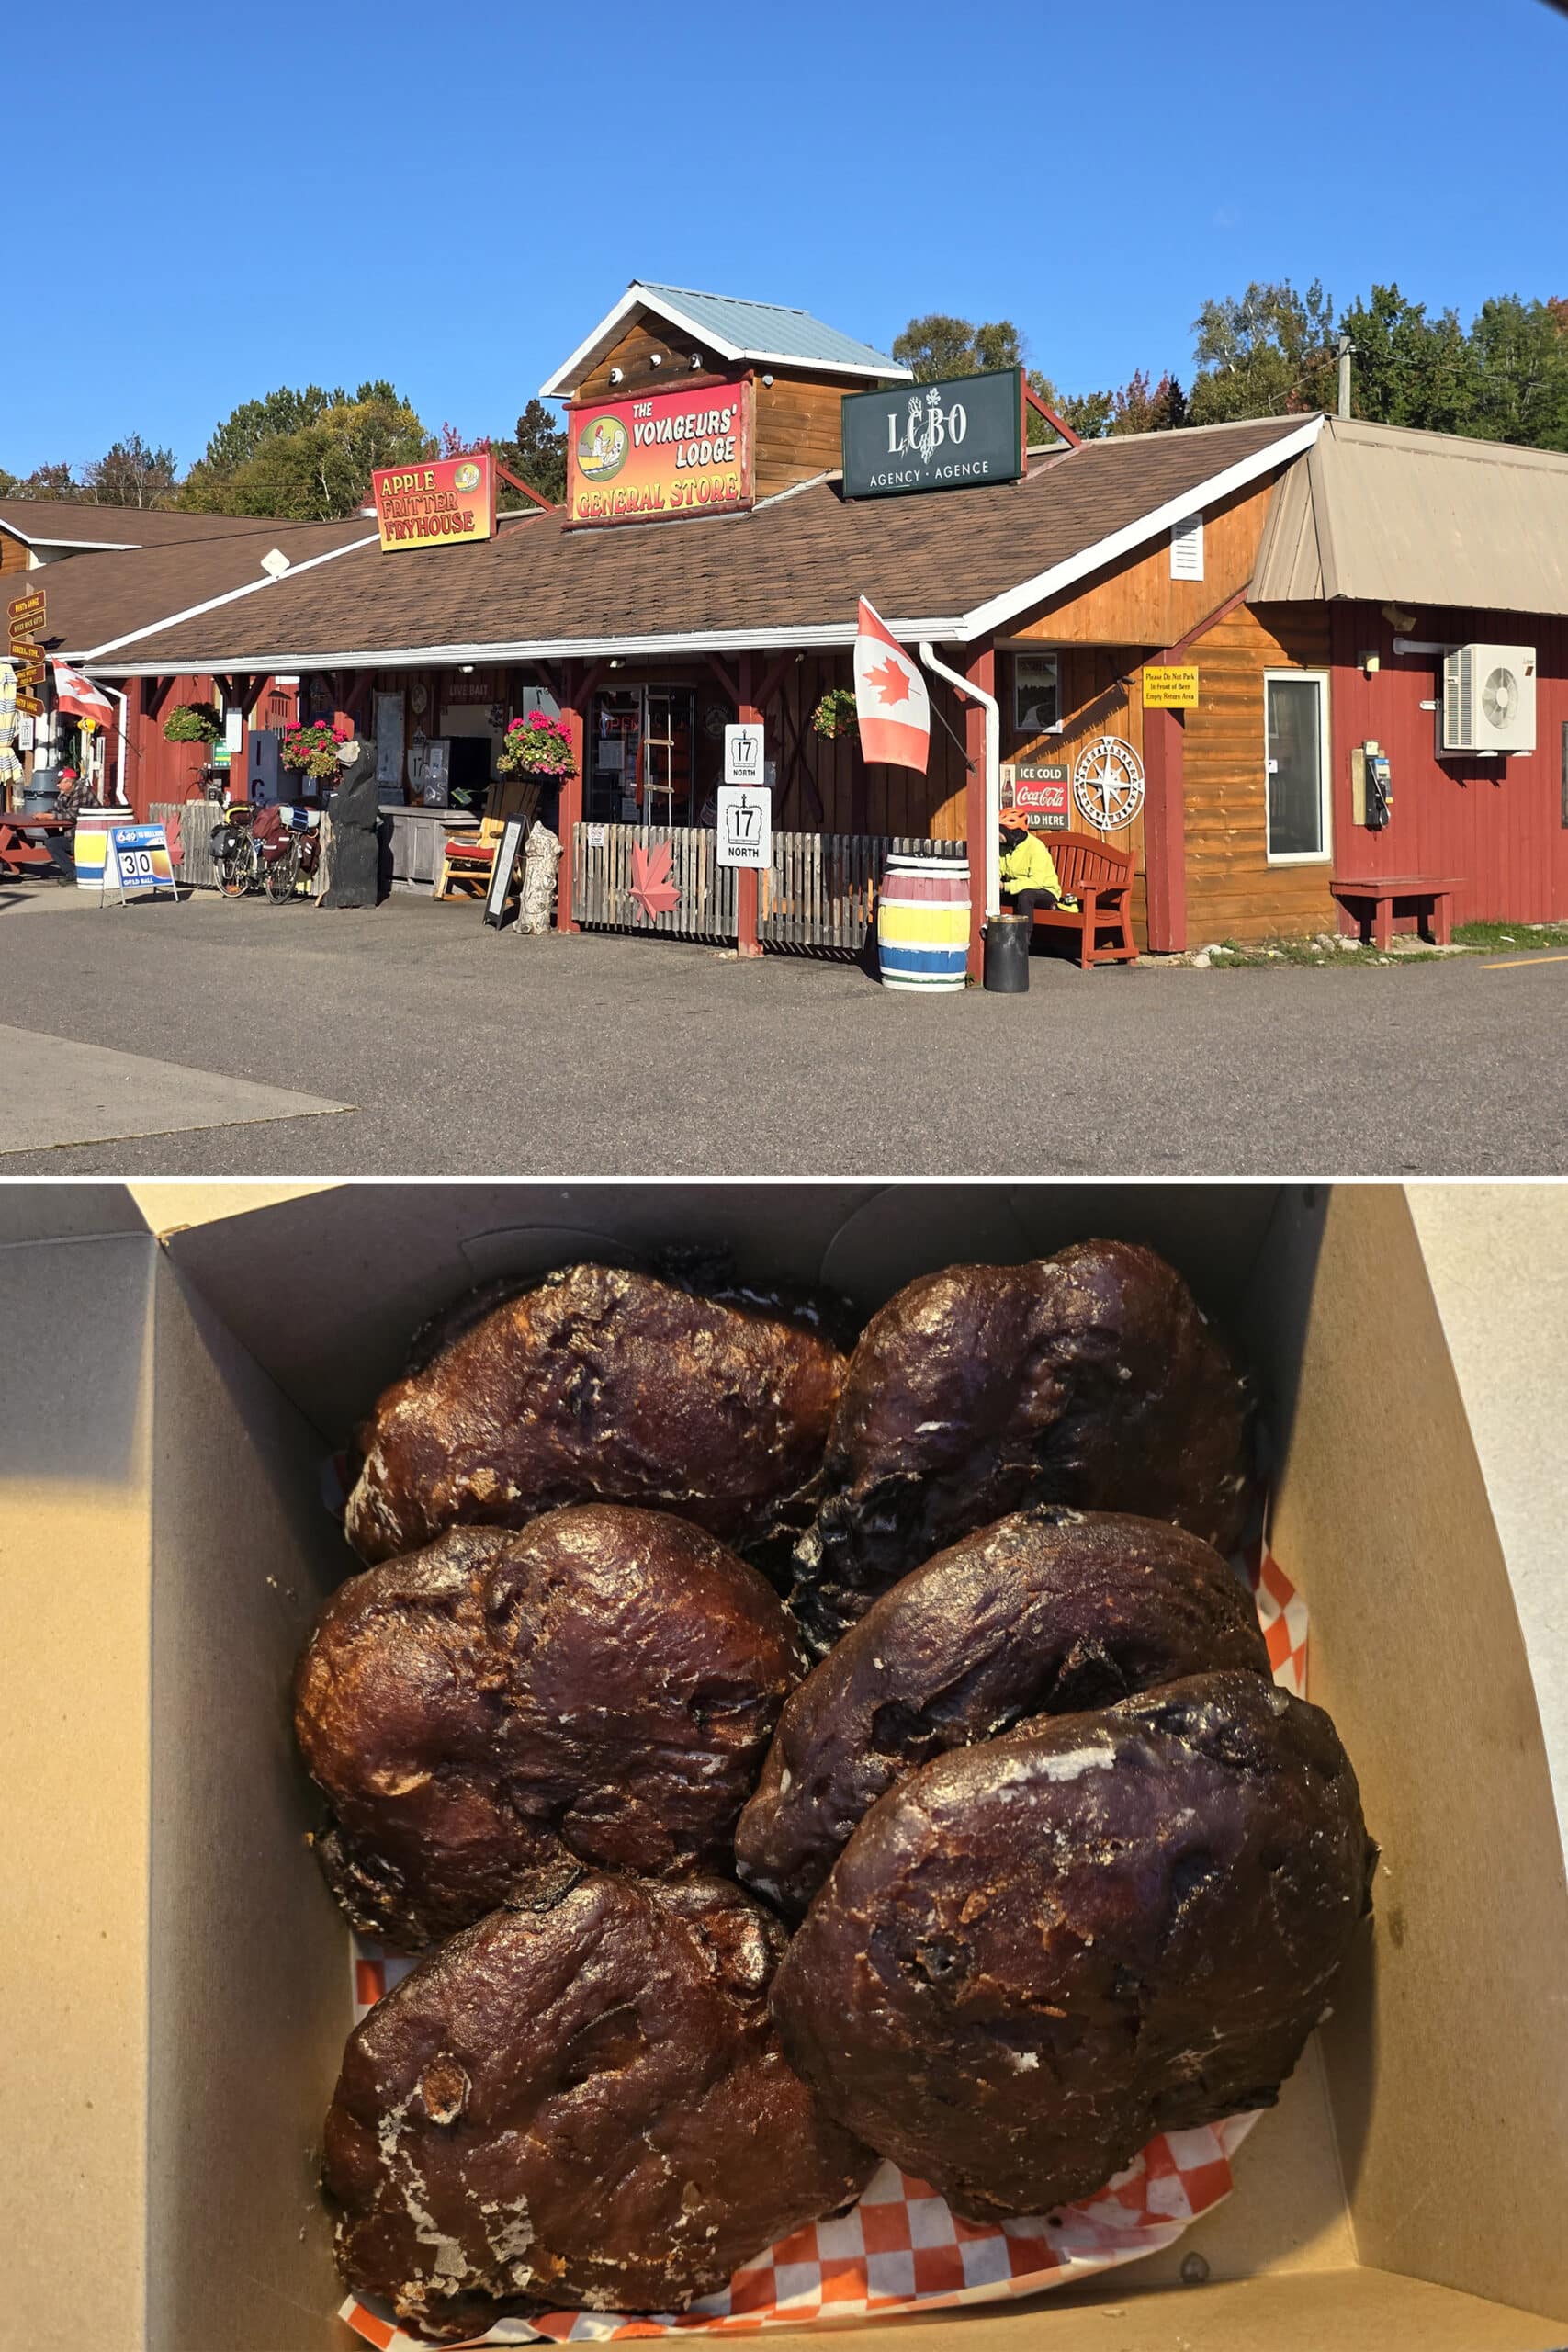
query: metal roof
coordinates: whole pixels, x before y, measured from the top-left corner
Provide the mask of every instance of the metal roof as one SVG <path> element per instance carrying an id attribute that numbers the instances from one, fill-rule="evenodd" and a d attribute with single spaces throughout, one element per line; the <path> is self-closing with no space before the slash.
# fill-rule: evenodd
<path id="1" fill-rule="evenodd" d="M 567 397 L 618 339 L 624 322 L 636 308 L 645 308 L 708 345 L 726 360 L 806 366 L 836 373 L 908 381 L 913 372 L 888 356 L 822 322 L 804 310 L 635 280 L 604 318 L 541 388 L 541 397 Z"/>
<path id="2" fill-rule="evenodd" d="M 1248 599 L 1256 603 L 1345 599 L 1538 614 L 1568 614 L 1568 454 L 1330 417 L 1313 448 L 1282 477 L 1272 498 Z"/>

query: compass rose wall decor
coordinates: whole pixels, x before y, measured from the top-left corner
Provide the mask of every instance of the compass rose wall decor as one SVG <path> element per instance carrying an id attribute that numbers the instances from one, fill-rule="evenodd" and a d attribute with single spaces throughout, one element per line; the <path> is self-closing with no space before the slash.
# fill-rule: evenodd
<path id="1" fill-rule="evenodd" d="M 1143 808 L 1145 791 L 1145 771 L 1134 749 L 1120 738 L 1104 734 L 1088 744 L 1075 763 L 1072 797 L 1080 815 L 1100 832 L 1112 832 L 1131 824 Z"/>

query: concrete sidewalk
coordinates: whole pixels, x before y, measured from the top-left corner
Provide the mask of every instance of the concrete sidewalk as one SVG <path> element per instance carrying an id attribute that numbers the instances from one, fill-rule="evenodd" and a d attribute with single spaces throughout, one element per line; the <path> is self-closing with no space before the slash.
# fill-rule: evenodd
<path id="1" fill-rule="evenodd" d="M 1088 1174 L 1561 1173 L 1568 1158 L 1568 961 L 1452 959 L 1400 967 L 1217 970 L 1077 967 L 1036 957 L 1029 997 L 885 995 L 858 967 L 771 955 L 750 963 L 686 942 L 619 935 L 521 938 L 487 930 L 473 909 L 399 894 L 379 910 L 340 913 L 209 898 L 110 908 L 48 888 L 0 894 L 6 1015 L 16 1025 L 313 1099 L 306 1108 L 353 1104 L 337 1116 L 294 1115 L 7 1156 L 3 1173 Z"/>

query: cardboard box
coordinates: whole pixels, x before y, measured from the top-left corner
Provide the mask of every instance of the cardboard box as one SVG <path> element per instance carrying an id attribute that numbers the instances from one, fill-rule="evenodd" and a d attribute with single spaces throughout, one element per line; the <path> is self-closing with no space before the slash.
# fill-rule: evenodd
<path id="1" fill-rule="evenodd" d="M 743 1273 L 827 1280 L 869 1308 L 917 1270 L 965 1258 L 1021 1259 L 1092 1232 L 1149 1240 L 1176 1261 L 1259 1367 L 1276 1449 L 1274 1547 L 1313 1611 L 1313 1692 L 1340 1725 L 1382 1851 L 1375 1917 L 1329 2022 L 1236 2159 L 1236 2194 L 1165 2255 L 1034 2303 L 892 2323 L 973 2352 L 1550 2352 L 1568 2340 L 1568 1899 L 1533 1691 L 1503 1559 L 1407 1206 L 1392 1187 L 692 1185 L 346 1186 L 152 1237 L 129 1192 L 113 1185 L 0 1187 L 6 1335 L 0 1363 L 0 1606 L 10 1670 L 0 1738 L 6 1844 L 3 2092 L 11 2192 L 6 2326 L 38 2352 L 347 2352 L 316 2175 L 320 2127 L 349 2018 L 346 1933 L 303 1841 L 318 1810 L 291 1748 L 288 1677 L 316 1606 L 352 1564 L 321 1501 L 321 1463 L 397 1367 L 414 1324 L 472 1283 L 681 1239 L 733 1247 Z M 1197 2253 L 1209 2282 L 1178 2283 Z"/>

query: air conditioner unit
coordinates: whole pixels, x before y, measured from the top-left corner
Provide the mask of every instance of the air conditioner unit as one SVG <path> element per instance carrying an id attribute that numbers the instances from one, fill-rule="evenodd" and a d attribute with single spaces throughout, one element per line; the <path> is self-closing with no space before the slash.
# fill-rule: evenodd
<path id="1" fill-rule="evenodd" d="M 1445 654 L 1439 746 L 1443 752 L 1532 752 L 1536 747 L 1536 650 L 1532 647 L 1472 644 L 1459 647 Z"/>

